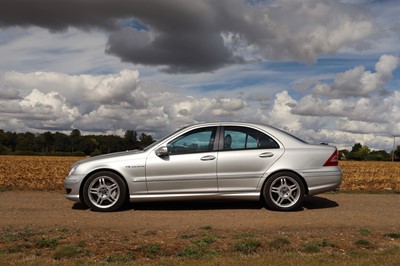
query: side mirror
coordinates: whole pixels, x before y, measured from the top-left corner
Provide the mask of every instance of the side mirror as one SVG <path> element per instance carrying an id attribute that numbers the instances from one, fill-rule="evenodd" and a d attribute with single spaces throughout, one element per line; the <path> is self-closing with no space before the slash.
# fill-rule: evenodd
<path id="1" fill-rule="evenodd" d="M 168 150 L 169 149 L 165 146 L 162 146 L 155 150 L 155 154 L 160 157 L 168 156 L 169 155 Z"/>

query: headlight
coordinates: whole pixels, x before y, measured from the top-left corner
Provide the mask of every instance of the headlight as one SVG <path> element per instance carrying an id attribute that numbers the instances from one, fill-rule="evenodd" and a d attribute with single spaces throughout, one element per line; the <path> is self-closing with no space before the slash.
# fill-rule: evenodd
<path id="1" fill-rule="evenodd" d="M 73 165 L 68 175 L 68 176 L 72 175 L 74 171 L 75 171 L 78 166 L 78 164 L 74 165 Z"/>

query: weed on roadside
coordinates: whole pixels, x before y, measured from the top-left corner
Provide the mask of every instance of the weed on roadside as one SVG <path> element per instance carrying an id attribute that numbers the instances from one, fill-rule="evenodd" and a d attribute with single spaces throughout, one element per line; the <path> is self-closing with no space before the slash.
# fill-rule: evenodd
<path id="1" fill-rule="evenodd" d="M 81 247 L 80 247 L 72 245 L 64 245 L 66 246 L 59 247 L 53 254 L 53 259 L 58 260 L 65 258 L 72 258 L 77 255 L 85 252 L 84 251 Z"/>
<path id="2" fill-rule="evenodd" d="M 261 247 L 261 243 L 259 241 L 255 240 L 242 240 L 244 241 L 237 242 L 234 247 L 234 250 L 237 252 L 243 253 L 243 254 L 247 255 L 251 254 L 256 253 L 257 249 Z"/>
<path id="3" fill-rule="evenodd" d="M 197 236 L 196 234 L 184 234 L 179 236 L 181 237 L 179 238 L 184 239 L 189 239 L 193 238 Z"/>
<path id="4" fill-rule="evenodd" d="M 316 253 L 320 252 L 321 248 L 319 244 L 311 243 L 305 243 L 301 245 L 302 251 L 308 253 Z"/>
<path id="5" fill-rule="evenodd" d="M 390 233 L 386 234 L 383 236 L 388 237 L 394 239 L 396 239 L 400 238 L 400 233 Z"/>
<path id="6" fill-rule="evenodd" d="M 360 235 L 365 236 L 367 236 L 371 234 L 371 232 L 367 229 L 363 228 L 359 230 Z"/>
<path id="7" fill-rule="evenodd" d="M 290 241 L 287 238 L 283 237 L 278 237 L 276 238 L 270 242 L 269 242 L 268 246 L 270 250 L 280 250 L 290 245 Z"/>
<path id="8" fill-rule="evenodd" d="M 133 253 L 129 252 L 125 254 L 116 254 L 110 255 L 105 258 L 106 262 L 111 263 L 128 263 L 136 259 L 136 258 Z"/>
<path id="9" fill-rule="evenodd" d="M 354 243 L 357 247 L 364 248 L 372 248 L 375 246 L 368 240 L 364 239 L 360 239 L 354 242 Z"/>
<path id="10" fill-rule="evenodd" d="M 35 239 L 35 246 L 38 248 L 53 248 L 57 246 L 60 239 L 59 237 L 53 238 L 46 238 L 42 237 L 42 238 Z"/>
<path id="11" fill-rule="evenodd" d="M 178 252 L 177 256 L 182 257 L 196 257 L 196 258 L 201 256 L 201 253 L 197 248 L 190 246 L 191 247 L 187 247 L 182 250 Z"/>
<path id="12" fill-rule="evenodd" d="M 243 234 L 234 235 L 233 238 L 236 239 L 242 239 L 251 238 L 255 237 L 255 234 L 251 233 L 241 233 Z"/>

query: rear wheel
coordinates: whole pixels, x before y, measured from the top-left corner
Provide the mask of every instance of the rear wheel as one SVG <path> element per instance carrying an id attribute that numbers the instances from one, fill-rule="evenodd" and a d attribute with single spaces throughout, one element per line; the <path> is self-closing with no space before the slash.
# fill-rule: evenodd
<path id="1" fill-rule="evenodd" d="M 305 189 L 302 181 L 296 174 L 289 172 L 282 172 L 272 175 L 267 181 L 263 189 L 263 195 L 266 203 L 269 208 L 273 210 L 282 211 L 291 211 L 300 208 L 304 200 L 305 194 Z"/>
<path id="2" fill-rule="evenodd" d="M 83 197 L 85 202 L 91 210 L 105 212 L 114 211 L 120 208 L 124 204 L 126 200 L 127 190 L 126 186 L 124 182 L 120 176 L 114 173 L 106 171 L 101 171 L 103 172 L 98 172 L 90 176 L 86 181 L 83 190 Z"/>

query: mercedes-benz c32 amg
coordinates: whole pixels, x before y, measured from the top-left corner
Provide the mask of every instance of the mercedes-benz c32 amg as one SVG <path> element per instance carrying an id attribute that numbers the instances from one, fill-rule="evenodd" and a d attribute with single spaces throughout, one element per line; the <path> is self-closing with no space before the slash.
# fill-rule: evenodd
<path id="1" fill-rule="evenodd" d="M 64 183 L 68 199 L 85 204 L 94 211 L 116 211 L 126 202 L 192 200 L 208 200 L 227 199 L 263 201 L 269 209 L 283 211 L 295 210 L 301 207 L 305 197 L 337 189 L 341 184 L 342 172 L 338 166 L 338 152 L 335 146 L 309 144 L 279 129 L 261 124 L 232 122 L 198 124 L 185 127 L 141 150 L 137 150 L 115 153 L 93 157 L 75 163 Z"/>

